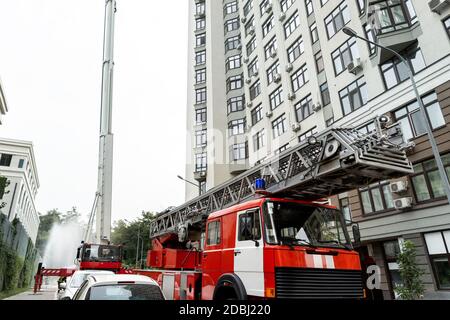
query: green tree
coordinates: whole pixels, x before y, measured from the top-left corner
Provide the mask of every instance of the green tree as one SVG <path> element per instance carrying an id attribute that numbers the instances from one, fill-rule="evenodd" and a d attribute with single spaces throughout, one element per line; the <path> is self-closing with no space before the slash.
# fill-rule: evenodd
<path id="1" fill-rule="evenodd" d="M 9 182 L 7 178 L 2 176 L 0 176 L 0 199 L 2 199 L 5 193 L 6 194 L 10 192 L 5 189 L 9 186 Z M 5 202 L 0 202 L 0 209 L 2 209 L 6 204 Z"/>
<path id="2" fill-rule="evenodd" d="M 423 282 L 421 278 L 423 274 L 423 270 L 417 265 L 416 260 L 416 253 L 414 244 L 410 241 L 405 241 L 402 246 L 401 252 L 398 256 L 399 271 L 402 279 L 402 284 L 396 286 L 395 290 L 399 296 L 403 300 L 414 300 L 422 298 L 425 291 Z"/>
<path id="3" fill-rule="evenodd" d="M 138 266 L 140 265 L 141 261 L 146 259 L 146 253 L 151 248 L 151 244 L 149 236 L 150 224 L 155 216 L 153 213 L 143 211 L 141 217 L 135 220 L 130 222 L 126 220 L 119 220 L 114 223 L 111 239 L 113 244 L 123 244 L 126 252 L 126 258 L 123 262 L 124 265 L 130 267 L 136 267 L 136 257 L 138 260 Z M 139 240 L 139 246 L 137 245 Z"/>

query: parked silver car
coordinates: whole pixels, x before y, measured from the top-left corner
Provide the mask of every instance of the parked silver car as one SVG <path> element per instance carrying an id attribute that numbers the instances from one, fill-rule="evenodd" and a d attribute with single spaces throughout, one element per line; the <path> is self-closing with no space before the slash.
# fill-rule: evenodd
<path id="1" fill-rule="evenodd" d="M 56 300 L 68 300 L 72 299 L 75 293 L 79 288 L 84 281 L 91 275 L 114 275 L 114 272 L 110 271 L 96 270 L 79 270 L 74 272 L 74 273 L 70 278 L 69 276 L 64 284 L 64 282 L 59 285 L 59 289 L 56 295 Z"/>

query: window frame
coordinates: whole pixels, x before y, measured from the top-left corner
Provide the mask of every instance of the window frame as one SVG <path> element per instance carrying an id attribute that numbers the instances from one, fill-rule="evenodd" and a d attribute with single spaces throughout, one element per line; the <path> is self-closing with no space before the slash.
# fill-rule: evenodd
<path id="1" fill-rule="evenodd" d="M 358 194 L 361 207 L 361 211 L 363 216 L 368 216 L 382 214 L 382 213 L 391 212 L 396 210 L 394 203 L 392 203 L 391 208 L 387 206 L 386 198 L 384 192 L 384 188 L 387 187 L 388 191 L 392 194 L 389 188 L 390 182 L 388 181 L 380 181 L 380 182 L 373 184 L 367 186 L 362 188 L 358 188 Z M 376 189 L 379 191 L 383 208 L 382 210 L 376 210 L 374 199 L 372 191 Z M 372 211 L 367 213 L 363 204 L 363 200 L 362 193 L 367 192 L 369 198 L 370 204 Z"/>

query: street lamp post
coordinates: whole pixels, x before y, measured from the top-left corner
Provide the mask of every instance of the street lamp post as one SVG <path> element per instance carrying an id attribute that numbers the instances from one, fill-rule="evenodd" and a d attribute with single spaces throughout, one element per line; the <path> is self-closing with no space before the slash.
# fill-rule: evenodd
<path id="1" fill-rule="evenodd" d="M 435 159 L 448 201 L 450 202 L 450 183 L 445 170 L 435 139 L 432 132 L 432 129 L 428 120 L 427 114 L 421 98 L 417 88 L 413 73 L 409 64 L 404 57 L 394 50 L 390 49 L 370 40 L 360 36 L 352 29 L 348 27 L 343 27 L 343 32 L 349 36 L 357 38 L 378 47 L 383 50 L 387 50 L 399 58 L 406 67 L 407 71 L 413 87 L 422 117 L 424 120 L 427 133 L 432 149 L 433 154 Z"/>
<path id="2" fill-rule="evenodd" d="M 197 184 L 188 180 L 187 180 L 181 176 L 179 175 L 177 175 L 177 178 L 197 187 L 198 189 L 198 195 L 200 196 L 202 193 L 201 187 L 201 183 L 199 181 Z"/>

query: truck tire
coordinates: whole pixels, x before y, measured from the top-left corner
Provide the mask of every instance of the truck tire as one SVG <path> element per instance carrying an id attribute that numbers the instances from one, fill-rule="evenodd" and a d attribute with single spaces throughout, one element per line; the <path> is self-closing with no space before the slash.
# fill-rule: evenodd
<path id="1" fill-rule="evenodd" d="M 230 274 L 225 274 L 220 277 L 217 283 L 214 291 L 213 300 L 247 300 L 247 295 L 245 287 L 241 279 L 235 274 L 229 273 Z"/>

